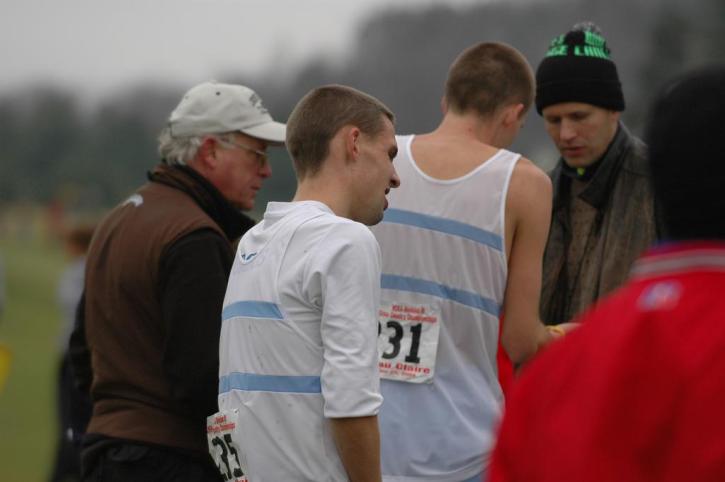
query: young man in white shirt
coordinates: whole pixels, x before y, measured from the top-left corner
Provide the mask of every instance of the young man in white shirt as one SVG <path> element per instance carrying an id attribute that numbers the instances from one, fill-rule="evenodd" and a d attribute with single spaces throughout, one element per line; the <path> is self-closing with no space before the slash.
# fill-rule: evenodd
<path id="1" fill-rule="evenodd" d="M 312 90 L 297 104 L 287 123 L 287 146 L 293 160 L 298 180 L 297 192 L 291 203 L 269 203 L 262 222 L 241 239 L 226 292 L 220 348 L 220 413 L 209 419 L 210 446 L 222 469 L 239 481 L 242 470 L 250 481 L 381 481 L 377 414 L 381 404 L 377 363 L 377 313 L 380 296 L 380 249 L 368 227 L 382 220 L 388 191 L 400 183 L 391 161 L 397 153 L 392 112 L 377 99 L 349 87 L 331 85 Z"/>

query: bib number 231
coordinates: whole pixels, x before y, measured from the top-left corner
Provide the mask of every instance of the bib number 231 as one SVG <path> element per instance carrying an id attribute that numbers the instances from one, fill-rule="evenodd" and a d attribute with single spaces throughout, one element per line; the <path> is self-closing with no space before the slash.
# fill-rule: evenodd
<path id="1" fill-rule="evenodd" d="M 381 378 L 414 383 L 429 383 L 433 380 L 440 327 L 440 313 L 435 307 L 427 305 L 417 305 L 383 302 L 379 310 L 378 335 L 379 369 Z"/>

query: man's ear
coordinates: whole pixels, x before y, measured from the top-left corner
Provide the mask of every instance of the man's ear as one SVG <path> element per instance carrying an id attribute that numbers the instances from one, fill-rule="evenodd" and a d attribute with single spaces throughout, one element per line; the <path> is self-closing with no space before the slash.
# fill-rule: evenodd
<path id="1" fill-rule="evenodd" d="M 362 133 L 358 127 L 352 126 L 347 126 L 342 128 L 342 131 L 344 138 L 345 151 L 346 159 L 351 160 L 356 160 L 360 153 L 360 144 Z"/>
<path id="2" fill-rule="evenodd" d="M 218 161 L 216 157 L 216 141 L 210 137 L 205 137 L 197 151 L 196 159 L 199 164 L 205 168 L 211 168 L 215 167 Z"/>
<path id="3" fill-rule="evenodd" d="M 506 107 L 505 108 L 504 116 L 503 121 L 504 125 L 509 126 L 521 120 L 521 116 L 524 115 L 524 106 L 521 102 L 516 104 L 513 104 Z"/>
<path id="4" fill-rule="evenodd" d="M 448 110 L 448 104 L 446 96 L 445 95 L 441 98 L 440 102 L 440 106 L 443 117 L 444 116 L 447 114 Z"/>

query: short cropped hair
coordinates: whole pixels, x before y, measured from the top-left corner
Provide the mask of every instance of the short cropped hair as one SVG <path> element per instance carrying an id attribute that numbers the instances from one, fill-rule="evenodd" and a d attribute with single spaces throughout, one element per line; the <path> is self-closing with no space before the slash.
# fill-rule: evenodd
<path id="1" fill-rule="evenodd" d="M 721 145 L 717 140 L 721 138 L 725 121 L 725 64 L 694 71 L 668 84 L 657 98 L 651 111 L 645 136 L 649 147 L 649 162 L 655 197 L 662 216 L 666 238 L 678 240 L 699 239 L 712 239 L 725 240 L 725 195 L 723 191 L 725 176 L 725 163 Z"/>
<path id="2" fill-rule="evenodd" d="M 451 65 L 445 87 L 445 96 L 448 107 L 456 113 L 463 114 L 473 111 L 483 118 L 491 117 L 499 108 L 512 104 L 523 103 L 525 113 L 530 107 L 535 97 L 535 83 L 533 71 L 527 60 L 518 50 L 504 43 L 492 42 L 483 42 L 472 46 L 463 51 Z"/>
<path id="3" fill-rule="evenodd" d="M 341 128 L 348 125 L 356 126 L 366 135 L 375 136 L 381 132 L 384 126 L 384 117 L 394 122 L 395 118 L 391 110 L 376 98 L 348 86 L 336 85 L 327 85 L 312 90 L 305 95 L 294 108 L 287 122 L 286 145 L 292 159 L 299 179 L 314 175 L 320 170 L 322 163 L 329 153 L 330 141 Z"/>

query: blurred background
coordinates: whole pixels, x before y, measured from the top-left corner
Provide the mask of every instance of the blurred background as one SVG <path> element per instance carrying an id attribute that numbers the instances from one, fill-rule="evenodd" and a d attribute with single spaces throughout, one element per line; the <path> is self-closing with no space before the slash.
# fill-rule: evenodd
<path id="1" fill-rule="evenodd" d="M 63 250 L 63 240 L 70 228 L 94 222 L 145 180 L 146 173 L 158 160 L 155 137 L 185 89 L 207 79 L 246 84 L 257 91 L 276 120 L 285 120 L 297 100 L 312 87 L 331 82 L 351 85 L 379 97 L 396 112 L 398 133 L 423 132 L 434 128 L 439 120 L 439 103 L 448 66 L 460 50 L 478 41 L 504 41 L 523 51 L 535 69 L 552 39 L 583 19 L 600 25 L 619 70 L 627 104 L 623 119 L 635 134 L 641 134 L 650 100 L 663 81 L 690 67 L 725 60 L 725 2 L 721 0 L 570 0 L 361 0 L 353 3 L 328 0 L 128 0 L 119 3 L 105 0 L 0 0 L 0 317 L 0 482 L 47 480 L 53 455 L 56 427 L 55 385 L 64 330 L 60 276 L 71 260 Z M 544 131 L 540 117 L 533 111 L 513 148 L 548 170 L 558 158 Z M 274 174 L 259 195 L 257 218 L 269 199 L 288 200 L 294 192 L 294 177 L 287 154 L 281 149 L 271 149 Z"/>

